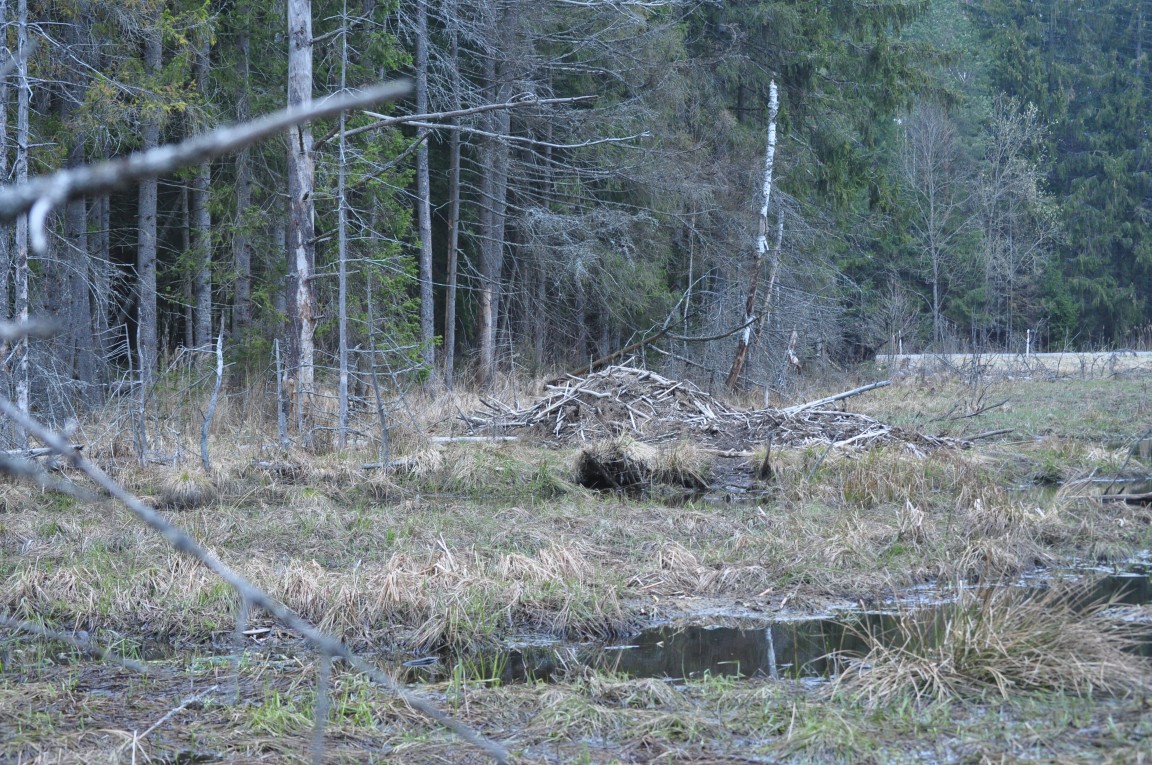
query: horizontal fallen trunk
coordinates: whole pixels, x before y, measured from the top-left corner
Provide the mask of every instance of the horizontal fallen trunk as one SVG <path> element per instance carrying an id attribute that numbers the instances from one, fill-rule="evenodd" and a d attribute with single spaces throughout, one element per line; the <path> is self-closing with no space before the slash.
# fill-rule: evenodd
<path id="1" fill-rule="evenodd" d="M 1144 492 L 1146 493 L 1102 495 L 1096 498 L 1103 502 L 1123 502 L 1127 504 L 1152 504 L 1152 492 Z"/>
<path id="2" fill-rule="evenodd" d="M 46 447 L 40 448 L 6 450 L 3 454 L 10 457 L 21 457 L 29 459 L 51 455 L 57 453 L 55 449 Z M 84 447 L 83 445 L 72 445 L 71 449 L 77 452 L 81 451 Z"/>
<path id="3" fill-rule="evenodd" d="M 844 399 L 890 385 L 890 380 L 880 381 L 831 396 L 794 406 L 781 409 L 780 413 L 786 416 L 792 416 L 810 409 L 815 409 L 836 401 Z"/>

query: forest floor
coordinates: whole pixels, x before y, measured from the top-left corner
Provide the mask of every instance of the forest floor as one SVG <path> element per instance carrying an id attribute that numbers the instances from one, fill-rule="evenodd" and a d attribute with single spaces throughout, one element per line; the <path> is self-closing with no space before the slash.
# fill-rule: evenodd
<path id="1" fill-rule="evenodd" d="M 743 482 L 712 477 L 705 491 L 654 479 L 638 493 L 595 491 L 578 485 L 590 444 L 537 439 L 432 443 L 396 428 L 390 469 L 364 470 L 378 455 L 352 449 L 320 456 L 257 446 L 241 426 L 212 442 L 218 464 L 209 480 L 196 468 L 140 467 L 109 445 L 89 444 L 92 458 L 230 565 L 454 716 L 505 746 L 525 762 L 1152 762 L 1149 664 L 1132 649 L 1148 608 L 1096 609 L 1080 593 L 1047 600 L 964 592 L 1054 570 L 1122 568 L 1150 545 L 1152 507 L 1102 499 L 1102 478 L 1141 478 L 1152 473 L 1149 459 L 1131 448 L 1152 424 L 1152 377 L 1137 371 L 1098 378 L 908 380 L 835 404 L 886 426 L 834 450 L 816 439 L 777 439 L 768 455 L 772 476 L 756 478 L 764 448 L 727 449 L 683 433 L 636 457 L 708 477 L 736 465 Z M 229 586 L 173 550 L 122 509 L 7 483 L 0 487 L 0 613 L 41 623 L 144 661 L 146 674 L 98 662 L 65 645 L 12 632 L 0 637 L 0 762 L 187 762 L 310 761 L 317 698 L 327 698 L 323 761 L 481 762 L 486 756 L 337 662 L 326 695 L 316 694 L 321 663 L 298 636 L 250 613 L 236 642 L 238 600 Z M 684 678 L 631 676 L 574 660 L 580 646 L 626 643 L 646 626 L 757 628 L 864 608 L 892 612 L 904 643 L 868 638 L 838 678 L 701 673 Z M 508 645 L 540 644 L 558 657 L 546 680 L 508 680 Z M 411 408 L 422 429 L 448 436 L 463 436 L 459 415 L 485 409 L 475 400 Z M 924 621 L 914 604 L 958 599 L 962 606 Z M 427 658 L 439 662 L 424 682 L 402 662 Z M 535 398 L 506 396 L 501 412 L 525 411 Z"/>

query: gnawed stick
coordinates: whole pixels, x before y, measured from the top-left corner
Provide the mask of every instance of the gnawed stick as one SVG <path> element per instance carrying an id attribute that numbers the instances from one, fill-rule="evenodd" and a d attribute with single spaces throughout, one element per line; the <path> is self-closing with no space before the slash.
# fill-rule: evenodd
<path id="1" fill-rule="evenodd" d="M 993 437 L 1013 432 L 1014 428 L 1003 428 L 983 432 L 970 436 L 963 437 L 965 441 L 973 441 L 981 439 Z"/>
<path id="2" fill-rule="evenodd" d="M 791 416 L 810 409 L 818 408 L 824 405 L 887 386 L 891 384 L 890 379 L 873 383 L 831 396 L 794 406 L 781 409 L 780 413 L 786 416 Z"/>

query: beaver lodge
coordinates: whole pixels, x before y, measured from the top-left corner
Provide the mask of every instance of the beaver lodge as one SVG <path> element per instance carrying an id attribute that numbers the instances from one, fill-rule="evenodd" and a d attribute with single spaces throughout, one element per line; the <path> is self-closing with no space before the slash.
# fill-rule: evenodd
<path id="1" fill-rule="evenodd" d="M 518 435 L 556 446 L 583 446 L 576 468 L 580 484 L 597 489 L 635 489 L 661 482 L 700 491 L 709 489 L 709 457 L 741 460 L 738 471 L 763 480 L 771 477 L 771 448 L 825 445 L 829 450 L 839 448 L 866 449 L 881 445 L 900 444 L 919 456 L 938 448 L 965 448 L 970 441 L 927 435 L 891 426 L 862 414 L 829 408 L 835 401 L 888 384 L 879 383 L 820 400 L 781 409 L 768 408 L 745 411 L 732 408 L 687 381 L 668 379 L 654 372 L 626 366 L 612 366 L 586 376 L 570 375 L 545 387 L 545 393 L 524 409 L 514 409 L 495 400 L 484 400 L 487 411 L 464 416 L 473 433 L 492 435 Z M 764 450 L 757 461 L 757 450 Z"/>

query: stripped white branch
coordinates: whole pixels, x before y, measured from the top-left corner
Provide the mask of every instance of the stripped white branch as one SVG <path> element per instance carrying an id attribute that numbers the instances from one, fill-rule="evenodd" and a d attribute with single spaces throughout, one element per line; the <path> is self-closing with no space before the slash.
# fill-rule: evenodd
<path id="1" fill-rule="evenodd" d="M 622 137 L 612 137 L 590 140 L 578 143 L 562 144 L 543 141 L 527 137 L 495 133 L 465 126 L 416 121 L 407 121 L 407 125 L 421 128 L 452 130 L 495 139 L 501 141 L 520 143 L 547 148 L 564 149 L 580 148 L 610 143 L 628 143 L 638 139 L 651 137 L 651 133 L 646 131 L 638 134 Z"/>

